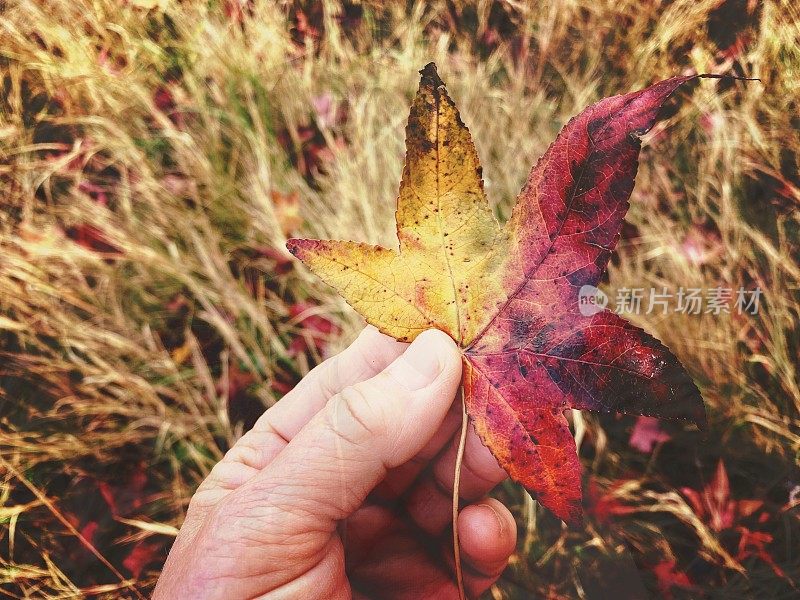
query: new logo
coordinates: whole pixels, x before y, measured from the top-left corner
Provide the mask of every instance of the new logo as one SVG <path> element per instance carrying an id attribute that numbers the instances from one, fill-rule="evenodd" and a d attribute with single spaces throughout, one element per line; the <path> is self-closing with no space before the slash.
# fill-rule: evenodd
<path id="1" fill-rule="evenodd" d="M 604 292 L 594 286 L 589 285 L 585 285 L 580 288 L 578 298 L 579 310 L 582 316 L 591 316 L 600 312 L 608 305 L 608 297 Z"/>

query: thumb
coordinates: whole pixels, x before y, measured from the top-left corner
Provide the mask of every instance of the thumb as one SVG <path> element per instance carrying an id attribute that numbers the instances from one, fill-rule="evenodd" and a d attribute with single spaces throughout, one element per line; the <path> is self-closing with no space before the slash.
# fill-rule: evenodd
<path id="1" fill-rule="evenodd" d="M 332 398 L 326 405 L 292 440 L 276 459 L 252 481 L 254 488 L 249 491 L 269 502 L 270 495 L 279 499 L 280 506 L 296 514 L 301 506 L 301 512 L 332 523 L 348 516 L 360 506 L 370 492 L 384 477 L 387 470 L 405 463 L 419 452 L 440 426 L 452 402 L 461 379 L 461 360 L 459 351 L 450 337 L 438 330 L 430 330 L 420 334 L 404 353 L 379 374 L 370 379 L 346 388 Z"/>

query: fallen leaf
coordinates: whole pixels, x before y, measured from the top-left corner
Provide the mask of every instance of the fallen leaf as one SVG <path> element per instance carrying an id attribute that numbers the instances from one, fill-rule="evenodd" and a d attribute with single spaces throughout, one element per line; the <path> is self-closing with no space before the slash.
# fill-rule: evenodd
<path id="1" fill-rule="evenodd" d="M 322 353 L 327 343 L 333 335 L 339 332 L 339 327 L 329 319 L 319 312 L 319 308 L 308 302 L 299 302 L 289 306 L 289 316 L 296 320 L 301 334 L 293 339 L 288 348 L 290 354 L 296 356 L 310 350 L 312 345 L 318 353 Z"/>
<path id="2" fill-rule="evenodd" d="M 219 379 L 216 383 L 216 393 L 227 397 L 230 402 L 247 393 L 247 389 L 252 385 L 257 382 L 257 378 L 255 374 L 247 370 L 243 370 L 239 365 L 238 360 L 231 360 L 227 372 L 227 377 Z"/>
<path id="3" fill-rule="evenodd" d="M 375 327 L 398 340 L 409 341 L 426 329 L 437 328 L 449 334 L 463 350 L 463 394 L 476 432 L 512 478 L 530 490 L 544 506 L 566 522 L 575 523 L 582 517 L 580 465 L 564 410 L 570 408 L 609 412 L 614 411 L 706 422 L 701 395 L 680 363 L 659 341 L 608 310 L 588 311 L 579 302 L 583 286 L 597 286 L 615 245 L 633 186 L 642 135 L 654 125 L 661 105 L 676 88 L 693 77 L 674 77 L 637 92 L 603 99 L 571 120 L 532 170 L 506 226 L 498 226 L 483 190 L 482 170 L 471 138 L 432 63 L 423 69 L 419 90 L 412 104 L 406 135 L 407 154 L 396 209 L 399 250 L 346 241 L 292 239 L 288 249 L 338 292 Z"/>
<path id="4" fill-rule="evenodd" d="M 284 275 L 290 272 L 294 265 L 289 256 L 282 251 L 269 246 L 264 245 L 253 248 L 253 251 L 256 256 L 261 256 L 273 262 L 271 272 L 276 275 Z"/>
<path id="5" fill-rule="evenodd" d="M 637 508 L 620 501 L 616 490 L 628 483 L 628 480 L 623 479 L 615 481 L 609 489 L 601 489 L 595 478 L 590 478 L 587 491 L 587 509 L 588 513 L 601 523 L 611 523 L 615 517 L 628 515 L 636 512 Z"/>
<path id="6" fill-rule="evenodd" d="M 95 521 L 90 521 L 80 529 L 80 535 L 91 544 L 98 529 L 100 525 Z"/>
<path id="7" fill-rule="evenodd" d="M 141 575 L 144 569 L 155 562 L 163 560 L 162 551 L 163 545 L 158 543 L 150 543 L 143 541 L 139 541 L 135 545 L 128 556 L 123 559 L 122 564 L 131 574 L 134 579 L 138 579 Z"/>
<path id="8" fill-rule="evenodd" d="M 763 506 L 763 501 L 754 499 L 740 500 L 732 499 L 727 471 L 722 460 L 720 458 L 713 478 L 699 491 L 686 487 L 681 488 L 681 492 L 687 498 L 695 513 L 702 520 L 708 523 L 712 530 L 719 532 L 731 528 L 742 519 L 751 515 Z"/>
<path id="9" fill-rule="evenodd" d="M 659 590 L 663 598 L 668 599 L 672 598 L 672 588 L 676 587 L 684 589 L 692 589 L 693 585 L 689 578 L 684 572 L 677 570 L 677 566 L 675 560 L 664 560 L 654 566 L 651 570 L 656 577 Z"/>
<path id="10" fill-rule="evenodd" d="M 645 453 L 650 453 L 657 444 L 663 442 L 670 440 L 671 436 L 660 428 L 659 421 L 653 417 L 639 416 L 636 421 L 629 440 L 629 445 L 633 448 Z"/>
<path id="11" fill-rule="evenodd" d="M 745 527 L 738 527 L 737 529 L 741 535 L 738 546 L 738 550 L 736 558 L 739 562 L 743 561 L 751 556 L 755 556 L 769 565 L 778 577 L 789 579 L 781 567 L 777 564 L 772 556 L 766 547 L 773 542 L 773 536 L 765 532 L 754 532 Z"/>
<path id="12" fill-rule="evenodd" d="M 107 236 L 102 230 L 91 224 L 82 223 L 68 228 L 65 232 L 67 236 L 81 246 L 92 251 L 107 255 L 109 257 L 121 254 L 121 250 L 108 240 Z"/>
<path id="13" fill-rule="evenodd" d="M 145 465 L 140 463 L 128 473 L 122 483 L 111 482 L 102 480 L 96 480 L 97 488 L 107 505 L 111 513 L 114 517 L 131 514 L 141 508 L 145 501 L 145 489 L 148 483 L 148 477 Z"/>

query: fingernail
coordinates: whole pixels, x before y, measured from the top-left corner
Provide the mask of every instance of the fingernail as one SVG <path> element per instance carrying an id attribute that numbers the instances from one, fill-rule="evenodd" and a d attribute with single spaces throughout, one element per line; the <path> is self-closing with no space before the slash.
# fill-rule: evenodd
<path id="1" fill-rule="evenodd" d="M 410 391 L 422 389 L 433 383 L 442 371 L 449 354 L 452 350 L 453 342 L 444 333 L 434 330 L 424 332 L 417 337 L 401 356 L 394 361 L 388 369 L 394 378 Z"/>
<path id="2" fill-rule="evenodd" d="M 498 533 L 501 534 L 503 533 L 505 527 L 505 523 L 502 517 L 492 505 L 488 503 L 482 503 L 477 505 L 488 510 L 493 514 L 497 521 L 499 525 L 499 529 Z"/>

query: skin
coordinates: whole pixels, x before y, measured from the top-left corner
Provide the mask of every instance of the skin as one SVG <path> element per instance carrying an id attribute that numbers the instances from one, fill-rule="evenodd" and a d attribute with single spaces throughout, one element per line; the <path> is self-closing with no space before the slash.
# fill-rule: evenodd
<path id="1" fill-rule="evenodd" d="M 434 329 L 423 333 L 409 347 L 367 327 L 349 348 L 318 366 L 276 405 L 269 409 L 223 458 L 197 490 L 154 592 L 154 599 L 201 598 L 449 599 L 458 597 L 452 566 L 451 508 L 455 458 L 461 422 L 461 403 L 454 401 L 461 378 L 461 354 L 449 336 Z M 470 428 L 467 440 L 460 487 L 461 510 L 458 522 L 465 586 L 469 597 L 477 597 L 499 577 L 516 545 L 516 525 L 511 513 L 499 502 L 484 495 L 507 476 Z"/>

